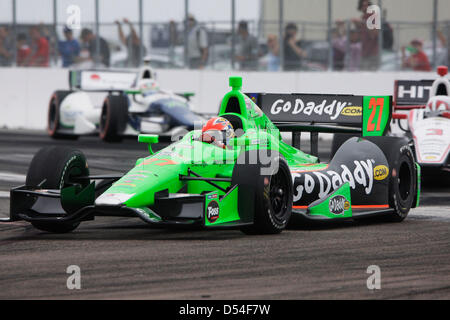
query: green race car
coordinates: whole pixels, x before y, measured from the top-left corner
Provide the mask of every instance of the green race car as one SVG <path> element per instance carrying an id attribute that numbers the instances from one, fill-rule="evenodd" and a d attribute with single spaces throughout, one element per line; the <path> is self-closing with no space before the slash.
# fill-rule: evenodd
<path id="1" fill-rule="evenodd" d="M 90 175 L 86 159 L 81 151 L 65 147 L 51 147 L 42 149 L 32 158 L 25 185 L 11 190 L 10 221 L 23 220 L 31 222 L 36 228 L 51 232 L 68 232 L 74 230 L 82 221 L 91 220 L 96 216 L 115 216 L 138 217 L 150 224 L 169 225 L 197 225 L 207 228 L 230 227 L 239 228 L 246 233 L 279 233 L 290 223 L 301 223 L 305 221 L 329 221 L 360 218 L 378 215 L 394 221 L 402 221 L 419 200 L 420 167 L 415 163 L 407 139 L 385 136 L 392 113 L 390 96 L 375 96 L 242 93 L 242 78 L 230 77 L 231 90 L 222 100 L 218 118 L 207 122 L 214 128 L 224 124 L 228 131 L 205 131 L 205 127 L 188 132 L 177 141 L 154 154 L 150 145 L 158 142 L 158 135 L 139 135 L 139 141 L 148 144 L 149 156 L 137 160 L 134 168 L 124 175 Z M 320 163 L 318 156 L 318 132 L 356 133 L 362 135 L 349 140 L 341 146 L 329 163 Z M 311 132 L 311 155 L 299 150 L 300 132 Z M 292 132 L 292 145 L 283 142 L 280 131 Z"/>

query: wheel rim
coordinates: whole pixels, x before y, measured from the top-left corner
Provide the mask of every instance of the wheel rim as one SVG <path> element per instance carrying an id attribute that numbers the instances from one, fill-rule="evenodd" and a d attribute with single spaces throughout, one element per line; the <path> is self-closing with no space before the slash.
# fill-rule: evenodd
<path id="1" fill-rule="evenodd" d="M 399 194 L 402 201 L 406 201 L 410 195 L 411 183 L 411 170 L 409 165 L 405 162 L 403 162 L 400 167 L 398 178 Z"/>
<path id="2" fill-rule="evenodd" d="M 270 199 L 273 212 L 273 217 L 282 222 L 285 218 L 285 214 L 288 208 L 288 205 L 289 185 L 282 173 L 282 169 L 280 167 L 278 171 L 271 179 L 270 184 Z"/>
<path id="3" fill-rule="evenodd" d="M 81 176 L 87 175 L 89 174 L 87 170 L 85 169 L 84 164 L 79 161 L 76 160 L 76 161 L 69 165 L 66 172 L 64 174 L 61 179 L 60 186 L 60 188 L 63 188 L 75 185 L 75 184 L 79 185 L 84 188 L 88 185 L 88 183 L 77 180 L 77 178 Z"/>

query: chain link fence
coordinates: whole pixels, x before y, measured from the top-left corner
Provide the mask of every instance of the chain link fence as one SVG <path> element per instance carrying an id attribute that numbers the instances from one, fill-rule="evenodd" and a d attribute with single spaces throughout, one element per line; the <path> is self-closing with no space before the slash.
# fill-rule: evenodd
<path id="1" fill-rule="evenodd" d="M 67 21 L 58 21 L 58 12 L 69 7 L 71 2 L 46 0 L 53 6 L 53 12 L 46 12 L 42 19 L 45 23 L 26 23 L 20 20 L 20 10 L 27 10 L 19 0 L 3 1 L 8 3 L 3 9 L 11 11 L 11 19 L 0 23 L 0 66 L 27 66 L 89 68 L 124 68 L 137 67 L 146 61 L 157 68 L 198 68 L 216 70 L 228 70 L 237 69 L 261 71 L 323 71 L 327 70 L 342 71 L 353 71 L 364 70 L 364 35 L 353 20 L 303 21 L 284 21 L 282 13 L 277 20 L 246 20 L 244 28 L 235 18 L 234 11 L 230 20 L 218 21 L 194 21 L 192 25 L 189 13 L 189 1 L 180 2 L 185 12 L 185 19 L 181 21 L 150 22 L 143 19 L 142 13 L 144 9 L 142 0 L 137 0 L 139 10 L 133 14 L 126 12 L 130 20 L 125 20 L 121 17 L 104 17 L 101 12 L 105 2 L 94 1 L 89 9 L 91 22 L 83 22 L 80 28 L 67 28 Z M 431 66 L 449 65 L 450 21 L 411 22 L 382 20 L 381 29 L 377 30 L 375 62 L 375 70 L 392 71 L 412 68 L 408 63 L 420 48 Z M 299 59 L 294 65 L 288 64 L 292 56 Z M 200 59 L 197 64 L 190 63 L 195 59 Z M 281 13 L 283 0 L 279 0 Z M 147 9 L 152 3 L 146 2 Z M 236 0 L 230 0 L 231 5 Z M 417 37 L 411 38 L 411 33 Z"/>

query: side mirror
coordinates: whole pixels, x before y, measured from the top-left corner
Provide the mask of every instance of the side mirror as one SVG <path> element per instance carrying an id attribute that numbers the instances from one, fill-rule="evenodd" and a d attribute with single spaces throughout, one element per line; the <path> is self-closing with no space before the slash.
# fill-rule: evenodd
<path id="1" fill-rule="evenodd" d="M 158 135 L 146 134 L 142 134 L 138 135 L 138 142 L 145 143 L 149 144 L 148 145 L 148 149 L 150 154 L 151 154 L 155 153 L 152 150 L 151 145 L 159 142 L 159 137 Z"/>

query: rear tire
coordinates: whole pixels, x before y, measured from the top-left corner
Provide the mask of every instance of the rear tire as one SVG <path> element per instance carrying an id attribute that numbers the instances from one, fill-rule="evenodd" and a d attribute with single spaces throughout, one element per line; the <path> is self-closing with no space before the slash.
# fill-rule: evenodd
<path id="1" fill-rule="evenodd" d="M 124 95 L 113 95 L 109 94 L 105 99 L 102 109 L 100 120 L 100 137 L 103 141 L 110 142 L 120 142 L 122 139 L 122 135 L 126 128 L 128 120 L 128 97 Z"/>
<path id="2" fill-rule="evenodd" d="M 30 165 L 26 178 L 26 185 L 33 186 L 39 185 L 44 189 L 60 189 L 75 184 L 74 178 L 78 176 L 84 176 L 89 175 L 89 171 L 86 159 L 84 155 L 81 151 L 67 147 L 47 147 L 39 150 L 33 158 Z M 79 222 L 32 222 L 32 225 L 39 230 L 55 233 L 64 233 L 69 232 L 78 227 Z M 90 181 L 85 181 L 82 185 L 83 188 L 88 185 Z"/>
<path id="3" fill-rule="evenodd" d="M 241 228 L 242 232 L 249 234 L 276 234 L 281 232 L 287 225 L 291 216 L 293 196 L 292 183 L 292 179 L 288 165 L 284 158 L 277 152 L 271 150 L 271 162 L 267 165 L 263 165 L 257 150 L 251 150 L 242 153 L 234 167 L 232 179 L 232 185 L 237 184 L 239 188 L 238 199 L 238 204 L 239 212 L 241 217 L 249 212 L 254 212 L 253 216 L 246 217 L 249 223 L 253 219 L 252 225 Z M 256 164 L 250 164 L 248 159 L 256 159 Z M 261 173 L 261 169 L 266 170 Z"/>
<path id="4" fill-rule="evenodd" d="M 389 193 L 389 203 L 390 207 L 394 208 L 394 213 L 386 216 L 387 221 L 400 222 L 404 220 L 413 204 L 416 195 L 417 175 L 417 170 L 413 154 L 409 146 L 401 149 L 397 157 L 391 170 Z"/>
<path id="5" fill-rule="evenodd" d="M 60 121 L 60 106 L 62 102 L 69 94 L 73 93 L 73 91 L 67 90 L 58 90 L 53 93 L 50 100 L 48 109 L 47 126 L 47 131 L 50 137 L 54 139 L 59 139 L 74 140 L 78 139 L 78 135 L 64 134 L 58 132 L 61 126 Z"/>

